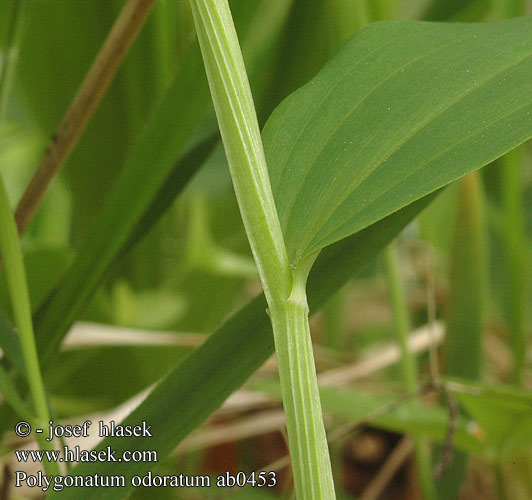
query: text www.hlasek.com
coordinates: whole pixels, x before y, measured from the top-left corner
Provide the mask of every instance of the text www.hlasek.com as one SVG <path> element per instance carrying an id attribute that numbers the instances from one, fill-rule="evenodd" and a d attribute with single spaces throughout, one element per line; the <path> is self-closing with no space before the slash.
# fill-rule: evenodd
<path id="1" fill-rule="evenodd" d="M 78 446 L 71 448 L 64 446 L 62 455 L 60 450 L 15 450 L 16 458 L 18 462 L 31 462 L 42 463 L 43 461 L 65 463 L 80 462 L 157 462 L 158 458 L 156 450 L 126 450 L 121 453 L 108 447 L 102 450 L 86 450 L 82 449 Z"/>

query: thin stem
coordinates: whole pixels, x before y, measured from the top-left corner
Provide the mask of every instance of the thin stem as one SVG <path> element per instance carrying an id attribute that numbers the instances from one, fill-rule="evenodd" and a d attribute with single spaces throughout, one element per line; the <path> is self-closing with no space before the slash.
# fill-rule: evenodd
<path id="1" fill-rule="evenodd" d="M 400 275 L 397 251 L 395 244 L 392 243 L 385 251 L 385 261 L 390 291 L 390 297 L 394 315 L 395 325 L 395 329 L 402 356 L 401 359 L 401 367 L 406 388 L 408 392 L 413 392 L 419 388 L 416 360 L 412 355 L 408 345 L 408 337 L 410 330 L 410 323 L 406 301 Z"/>
<path id="2" fill-rule="evenodd" d="M 284 409 L 286 414 L 288 437 L 297 497 L 303 499 L 330 499 L 335 498 L 330 460 L 324 426 L 313 355 L 308 318 L 308 308 L 305 289 L 307 277 L 316 255 L 304 260 L 295 274 L 292 292 L 280 313 L 272 309 L 272 323 L 277 334 L 275 338 Z"/>
<path id="3" fill-rule="evenodd" d="M 403 380 L 408 394 L 419 390 L 420 386 L 418 378 L 416 360 L 408 346 L 408 337 L 410 330 L 410 323 L 406 301 L 399 271 L 398 257 L 395 245 L 392 243 L 385 252 L 385 260 L 389 283 L 391 300 L 394 313 L 396 333 L 401 352 L 401 361 Z M 432 469 L 430 452 L 427 441 L 418 437 L 414 441 L 416 461 L 421 488 L 424 500 L 435 500 L 437 496 L 435 487 L 432 477 Z"/>
<path id="4" fill-rule="evenodd" d="M 19 243 L 15 220 L 13 216 L 2 176 L 0 174 L 0 257 L 4 259 L 6 280 L 10 296 L 15 321 L 18 331 L 25 368 L 33 404 L 35 416 L 31 414 L 25 404 L 14 390 L 7 383 L 8 374 L 3 371 L 1 375 L 5 386 L 2 392 L 11 405 L 23 417 L 27 417 L 37 427 L 45 427 L 49 420 L 49 413 L 45 390 L 42 379 L 33 330 L 30 304 L 24 265 Z M 0 69 L 0 129 L 6 114 L 6 107 L 16 65 L 26 12 L 26 0 L 15 2 L 12 13 L 11 23 L 7 43 L 7 53 L 6 62 Z M 53 442 L 46 442 L 43 434 L 36 435 L 42 449 L 54 449 Z M 59 473 L 58 463 L 45 461 L 44 466 L 48 473 Z"/>
<path id="5" fill-rule="evenodd" d="M 266 299 L 271 307 L 273 300 L 287 300 L 291 287 L 291 272 L 269 179 L 258 123 L 239 45 L 228 5 L 226 0 L 191 0 L 196 27 L 222 137 L 243 221 L 264 288 Z"/>
<path id="6" fill-rule="evenodd" d="M 331 500 L 335 498 L 330 462 L 322 417 L 308 321 L 308 309 L 305 290 L 306 280 L 315 256 L 301 262 L 293 278 L 272 193 L 254 105 L 236 33 L 227 0 L 190 0 L 214 104 L 241 214 L 268 304 L 272 323 L 285 411 L 296 493 L 299 500 Z"/>
<path id="7" fill-rule="evenodd" d="M 49 412 L 35 343 L 25 271 L 15 223 L 11 210 L 3 180 L 0 176 L 0 250 L 5 266 L 6 279 L 10 295 L 14 318 L 18 331 L 25 364 L 27 378 L 36 416 L 34 424 L 41 428 L 47 426 L 49 419 Z M 37 435 L 42 449 L 53 449 L 53 442 L 47 443 L 41 435 Z M 56 462 L 45 463 L 47 470 L 59 471 Z"/>
<path id="8" fill-rule="evenodd" d="M 527 308 L 527 281 L 529 277 L 529 271 L 525 257 L 526 253 L 525 233 L 522 181 L 523 147 L 518 147 L 501 158 L 502 207 L 505 219 L 504 232 L 504 255 L 506 278 L 506 302 L 505 306 L 509 335 L 510 344 L 513 355 L 513 363 L 512 382 L 517 385 L 521 385 L 526 361 L 527 333 L 525 328 Z M 492 0 L 492 5 L 496 16 L 502 19 L 524 15 L 526 2 L 522 0 Z"/>
<path id="9" fill-rule="evenodd" d="M 120 64 L 139 31 L 142 27 L 156 0 L 129 0 L 122 10 L 76 95 L 60 125 L 54 134 L 48 147 L 16 210 L 16 220 L 19 233 L 23 233 L 34 215 L 51 181 L 65 163 L 117 71 Z"/>
<path id="10" fill-rule="evenodd" d="M 502 206 L 505 217 L 504 234 L 504 255 L 506 275 L 506 312 L 511 348 L 513 355 L 513 365 L 512 382 L 517 385 L 521 385 L 525 366 L 527 345 L 526 318 L 528 265 L 525 258 L 526 250 L 523 215 L 524 215 L 522 185 L 522 147 L 507 154 L 501 159 L 502 165 Z"/>

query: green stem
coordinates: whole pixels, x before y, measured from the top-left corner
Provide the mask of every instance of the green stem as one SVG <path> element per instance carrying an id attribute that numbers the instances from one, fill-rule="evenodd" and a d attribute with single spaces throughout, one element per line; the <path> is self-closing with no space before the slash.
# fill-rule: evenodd
<path id="1" fill-rule="evenodd" d="M 280 310 L 272 309 L 271 319 L 273 324 L 284 408 L 286 414 L 288 438 L 294 476 L 297 499 L 323 499 L 327 500 L 335 498 L 330 460 L 323 422 L 322 412 L 316 376 L 308 318 L 308 309 L 306 293 L 306 282 L 308 274 L 317 254 L 302 261 L 295 274 L 293 288 L 288 301 L 284 302 Z"/>
<path id="2" fill-rule="evenodd" d="M 5 396 L 17 411 L 31 420 L 31 424 L 36 427 L 43 428 L 48 425 L 49 413 L 35 342 L 26 277 L 16 224 L 2 176 L 0 174 L 0 255 L 4 263 L 6 279 L 11 301 L 15 323 L 17 327 L 24 361 L 27 379 L 33 403 L 33 408 L 35 415 L 30 415 L 26 406 L 15 392 L 7 392 Z M 7 102 L 13 78 L 25 21 L 27 4 L 26 0 L 19 0 L 14 3 L 7 41 L 5 64 L 0 68 L 0 129 L 6 114 Z M 47 443 L 43 434 L 37 434 L 37 439 L 42 449 L 54 449 L 53 442 Z M 47 472 L 54 474 L 60 472 L 57 463 L 45 461 L 44 465 Z M 4 373 L 4 381 L 8 375 Z"/>
<path id="3" fill-rule="evenodd" d="M 522 182 L 523 147 L 518 147 L 501 158 L 502 204 L 505 222 L 504 231 L 504 252 L 506 283 L 506 303 L 505 307 L 511 348 L 513 355 L 513 365 L 512 382 L 517 385 L 521 385 L 526 358 L 527 334 L 525 326 L 527 305 L 527 290 L 528 266 L 525 258 L 526 252 L 525 233 Z M 525 15 L 525 0 L 492 0 L 495 14 L 501 19 Z"/>
<path id="4" fill-rule="evenodd" d="M 526 253 L 526 245 L 524 232 L 522 182 L 521 172 L 522 158 L 522 148 L 518 148 L 504 156 L 501 160 L 502 164 L 502 201 L 505 218 L 504 233 L 504 254 L 506 273 L 506 312 L 511 348 L 514 358 L 512 382 L 521 385 L 526 360 L 527 334 L 525 326 L 528 269 L 525 257 Z"/>
<path id="5" fill-rule="evenodd" d="M 35 342 L 31 314 L 30 304 L 25 272 L 16 226 L 2 178 L 0 176 L 0 251 L 5 267 L 6 278 L 11 300 L 15 323 L 17 327 L 26 369 L 26 373 L 36 417 L 32 424 L 42 429 L 48 425 L 49 413 Z M 53 442 L 47 443 L 43 434 L 37 434 L 41 449 L 53 449 Z M 58 472 L 57 462 L 44 463 L 48 473 Z"/>
<path id="6" fill-rule="evenodd" d="M 395 245 L 393 243 L 385 250 L 385 261 L 389 284 L 391 301 L 395 320 L 395 328 L 401 353 L 401 367 L 405 388 L 408 393 L 414 393 L 420 387 L 418 378 L 416 360 L 408 346 L 408 337 L 410 330 L 410 325 L 407 305 L 399 271 L 398 257 Z M 414 444 L 416 463 L 422 492 L 424 500 L 436 500 L 437 496 L 432 474 L 431 454 L 426 440 L 419 438 L 414 438 Z"/>
<path id="7" fill-rule="evenodd" d="M 301 500 L 331 500 L 335 498 L 330 461 L 321 411 L 308 322 L 305 287 L 306 279 L 314 258 L 308 259 L 301 263 L 293 279 L 271 188 L 257 118 L 240 48 L 227 0 L 191 0 L 194 19 L 221 133 L 241 214 L 267 300 L 274 333 L 274 339 L 278 358 L 280 378 L 287 420 L 287 427 L 297 498 Z"/>

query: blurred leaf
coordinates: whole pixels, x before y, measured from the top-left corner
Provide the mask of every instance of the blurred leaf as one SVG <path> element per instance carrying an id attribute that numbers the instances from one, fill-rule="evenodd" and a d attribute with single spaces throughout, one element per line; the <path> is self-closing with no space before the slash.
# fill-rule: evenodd
<path id="1" fill-rule="evenodd" d="M 191 352 L 191 347 L 143 345 L 139 346 L 95 346 L 87 349 L 65 350 L 58 354 L 57 362 L 61 369 L 51 371 L 45 376 L 46 385 L 50 395 L 54 409 L 61 418 L 89 414 L 114 408 L 156 382 Z M 83 377 L 78 376 L 83 372 Z"/>
<path id="2" fill-rule="evenodd" d="M 507 386 L 497 386 L 482 384 L 472 384 L 468 381 L 462 381 L 455 378 L 451 381 L 458 381 L 466 390 L 460 390 L 454 393 L 456 397 L 472 418 L 476 420 L 486 434 L 486 440 L 494 449 L 498 455 L 531 445 L 532 441 L 532 396 L 530 392 Z"/>
<path id="3" fill-rule="evenodd" d="M 454 20 L 455 21 L 475 21 L 482 20 L 489 11 L 491 6 L 491 2 L 483 0 L 433 0 L 429 7 L 425 11 L 423 15 L 423 19 L 434 21 Z"/>
<path id="4" fill-rule="evenodd" d="M 449 297 L 447 320 L 447 332 L 445 342 L 445 374 L 475 380 L 481 376 L 482 342 L 484 326 L 484 304 L 488 287 L 485 278 L 487 274 L 487 237 L 484 219 L 484 204 L 482 187 L 479 175 L 471 174 L 460 181 L 458 216 L 455 229 L 455 238 L 452 265 L 451 287 Z M 468 357 L 463 357 L 466 351 Z"/>
<path id="5" fill-rule="evenodd" d="M 455 228 L 455 238 L 452 256 L 451 282 L 447 309 L 446 334 L 444 344 L 445 359 L 444 374 L 474 380 L 479 379 L 481 374 L 482 350 L 484 331 L 484 303 L 487 296 L 487 252 L 488 244 L 484 216 L 484 201 L 481 177 L 475 172 L 459 180 L 458 207 Z M 438 489 L 438 496 L 443 500 L 458 499 L 466 476 L 468 460 L 468 456 L 453 449 L 451 464 L 443 476 Z M 435 453 L 436 456 L 442 453 L 441 449 Z"/>
<path id="6" fill-rule="evenodd" d="M 420 216 L 417 220 L 421 238 L 425 241 L 429 242 L 434 248 L 441 252 L 450 253 L 453 248 L 455 224 L 458 200 L 458 193 L 459 183 L 453 183 L 433 202 Z"/>
<path id="7" fill-rule="evenodd" d="M 161 188 L 181 154 L 189 137 L 203 114 L 207 103 L 207 87 L 197 47 L 195 47 L 170 88 L 149 120 L 141 140 L 133 152 L 100 215 L 90 238 L 80 252 L 57 289 L 37 314 L 35 318 L 38 344 L 43 360 L 54 351 L 113 261 L 125 246 L 131 244 L 128 240 Z M 186 184 L 190 175 L 185 172 L 176 181 L 178 191 Z M 164 185 L 169 190 L 175 193 L 176 185 Z"/>
<path id="8" fill-rule="evenodd" d="M 280 47 L 277 54 L 271 79 L 271 85 L 266 96 L 266 112 L 270 113 L 279 102 L 309 80 L 327 61 L 332 55 L 336 41 L 336 36 L 332 31 L 333 12 L 324 0 L 293 0 L 290 12 L 279 40 Z M 259 109 L 261 116 L 267 116 Z M 330 40 L 334 35 L 334 43 Z"/>
<path id="9" fill-rule="evenodd" d="M 161 457 L 167 454 L 193 429 L 197 426 L 255 371 L 275 351 L 264 296 L 260 295 L 231 318 L 215 333 L 211 335 L 206 343 L 180 364 L 160 383 L 148 397 L 124 422 L 135 423 L 145 420 L 153 427 L 153 437 L 146 439 L 113 438 L 104 440 L 99 446 L 111 446 L 115 449 L 157 449 Z M 433 199 L 433 194 L 411 205 L 363 231 L 324 250 L 317 260 L 309 278 L 308 294 L 311 310 L 316 310 L 342 285 L 354 274 L 358 272 Z M 141 463 L 115 464 L 108 463 L 92 464 L 86 463 L 76 466 L 72 474 L 108 473 L 130 476 L 144 473 L 150 469 L 150 464 Z M 94 491 L 72 488 L 61 492 L 63 500 L 93 498 Z M 122 498 L 129 493 L 130 488 L 120 489 L 98 490 L 99 499 L 105 500 Z M 168 406 L 178 404 L 178 412 L 168 412 Z M 58 494 L 52 492 L 51 500 Z"/>
<path id="10" fill-rule="evenodd" d="M 0 364 L 0 393 L 3 398 L 20 417 L 25 418 L 30 418 L 32 415 L 32 411 L 19 396 L 13 383 L 11 378 Z"/>
<path id="11" fill-rule="evenodd" d="M 199 169 L 212 152 L 214 148 L 219 141 L 219 135 L 217 132 L 208 136 L 184 155 L 175 165 L 169 174 L 157 193 L 153 198 L 152 203 L 138 221 L 135 228 L 131 233 L 127 241 L 124 245 L 122 249 L 121 255 L 126 254 L 139 240 L 143 238 L 161 216 L 170 206 L 183 188 L 183 186 Z"/>
<path id="12" fill-rule="evenodd" d="M 430 439 L 440 443 L 444 440 L 449 424 L 449 414 L 448 409 L 442 406 L 426 406 L 417 401 L 410 401 L 403 404 L 370 421 L 371 425 L 394 432 L 409 434 Z M 350 419 L 354 422 L 364 420 L 368 415 L 389 405 L 393 406 L 398 396 L 384 396 L 352 390 L 344 390 L 329 388 L 320 388 L 320 393 L 325 411 Z M 457 447 L 468 452 L 478 453 L 482 451 L 484 447 L 483 443 L 470 434 L 467 428 L 467 421 L 460 417 L 457 422 L 457 429 L 454 442 Z"/>
<path id="13" fill-rule="evenodd" d="M 175 292 L 168 290 L 152 289 L 135 292 L 123 281 L 118 281 L 112 291 L 112 298 L 113 324 L 131 327 L 149 329 L 160 329 L 169 328 L 178 321 L 183 314 L 187 305 L 185 299 Z"/>
<path id="14" fill-rule="evenodd" d="M 17 77 L 25 102 L 46 136 L 50 137 L 61 120 L 99 49 L 118 12 L 109 1 L 59 0 L 32 2 L 26 34 L 21 48 L 20 61 Z M 78 240 L 86 236 L 97 214 L 95 208 L 104 200 L 109 188 L 123 166 L 129 143 L 127 123 L 127 104 L 124 100 L 124 81 L 120 76 L 111 86 L 64 169 L 62 175 L 68 182 L 73 194 L 73 205 L 74 227 Z M 137 79 L 146 78 L 149 73 L 137 70 Z"/>
<path id="15" fill-rule="evenodd" d="M 45 299 L 56 285 L 72 260 L 72 254 L 67 248 L 41 248 L 25 252 L 24 261 L 32 310 L 33 311 L 37 310 L 42 304 Z M 0 269 L 0 304 L 6 306 L 9 301 L 9 297 L 5 279 L 5 272 Z"/>
<path id="16" fill-rule="evenodd" d="M 532 17 L 507 21 L 472 24 L 434 24 L 415 22 L 384 22 L 368 26 L 357 33 L 314 79 L 283 102 L 275 111 L 265 127 L 264 140 L 272 185 L 289 255 L 294 265 L 315 251 L 363 228 L 432 191 L 486 164 L 532 135 L 530 112 L 532 108 Z"/>
<path id="17" fill-rule="evenodd" d="M 0 346 L 6 358 L 15 366 L 19 373 L 25 375 L 25 367 L 20 344 L 16 331 L 0 311 Z"/>

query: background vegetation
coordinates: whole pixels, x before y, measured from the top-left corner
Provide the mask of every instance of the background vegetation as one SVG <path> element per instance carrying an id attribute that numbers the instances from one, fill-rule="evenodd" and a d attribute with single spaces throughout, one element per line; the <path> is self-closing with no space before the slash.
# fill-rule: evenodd
<path id="1" fill-rule="evenodd" d="M 139 402 L 138 396 L 169 373 L 168 382 L 130 420 L 136 422 L 161 416 L 158 439 L 139 445 L 169 455 L 154 469 L 156 473 L 215 474 L 227 471 L 279 470 L 276 490 L 134 490 L 132 498 L 246 498 L 291 498 L 292 492 L 274 362 L 264 362 L 273 349 L 259 284 L 237 207 L 212 108 L 188 2 L 159 0 L 62 170 L 57 174 L 21 241 L 39 356 L 49 404 L 54 420 L 79 422 L 127 415 Z M 532 286 L 532 160 L 527 142 L 489 166 L 444 189 L 433 201 L 425 199 L 353 236 L 348 243 L 325 250 L 308 283 L 313 336 L 338 498 L 377 499 L 418 499 L 421 490 L 437 499 L 532 499 L 532 375 L 530 353 Z M 18 51 L 15 77 L 0 101 L 5 117 L 0 123 L 0 172 L 14 210 L 50 142 L 53 149 L 59 125 L 124 2 L 68 0 L 3 1 L 0 7 L 0 62 L 4 65 Z M 531 13 L 531 2 L 502 0 L 231 0 L 261 127 L 280 101 L 309 80 L 352 34 L 371 22 L 388 19 L 416 19 L 451 22 L 487 21 Z M 5 267 L 0 272 L 0 339 L 3 352 L 3 398 L 0 416 L 5 488 L 11 484 L 9 471 L 18 470 L 11 450 L 24 444 L 11 433 L 19 418 L 6 391 L 13 386 L 20 395 L 28 394 Z M 27 498 L 39 492 L 16 490 L 10 498 Z M 211 337 L 198 357 L 186 357 Z"/>

